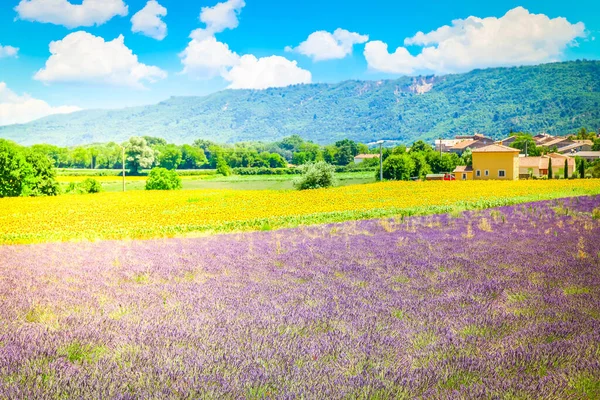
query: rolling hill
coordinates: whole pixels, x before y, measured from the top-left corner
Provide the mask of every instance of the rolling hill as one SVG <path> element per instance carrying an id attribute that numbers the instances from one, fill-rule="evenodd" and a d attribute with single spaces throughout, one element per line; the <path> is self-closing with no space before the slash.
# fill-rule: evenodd
<path id="1" fill-rule="evenodd" d="M 198 137 L 219 142 L 274 141 L 296 133 L 317 143 L 329 143 L 345 137 L 364 142 L 386 139 L 408 142 L 480 132 L 497 138 L 507 135 L 510 130 L 562 134 L 573 132 L 583 126 L 595 130 L 600 128 L 600 61 L 576 61 L 524 67 L 477 70 L 464 74 L 422 77 L 404 77 L 396 80 L 372 81 L 347 81 L 336 84 L 313 84 L 263 90 L 227 90 L 203 97 L 175 97 L 155 105 L 117 110 L 87 110 L 68 115 L 51 116 L 27 124 L 0 127 L 0 136 L 22 144 L 49 143 L 60 145 L 74 145 L 93 142 L 122 141 L 133 135 L 159 136 L 175 143 L 190 143 Z"/>

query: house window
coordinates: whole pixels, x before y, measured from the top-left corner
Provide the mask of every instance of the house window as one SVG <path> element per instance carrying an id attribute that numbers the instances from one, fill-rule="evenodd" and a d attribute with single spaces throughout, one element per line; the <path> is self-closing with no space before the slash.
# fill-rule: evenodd
<path id="1" fill-rule="evenodd" d="M 504 170 L 498 170 L 498 176 L 499 178 L 503 178 L 506 177 L 506 171 Z"/>
<path id="2" fill-rule="evenodd" d="M 467 177 L 466 173 L 463 173 L 462 175 L 462 179 L 465 180 L 466 180 L 466 175 Z"/>
<path id="3" fill-rule="evenodd" d="M 489 170 L 485 170 L 485 176 L 489 176 Z"/>
<path id="4" fill-rule="evenodd" d="M 479 177 L 481 176 L 481 171 L 479 170 L 476 171 L 476 176 Z"/>

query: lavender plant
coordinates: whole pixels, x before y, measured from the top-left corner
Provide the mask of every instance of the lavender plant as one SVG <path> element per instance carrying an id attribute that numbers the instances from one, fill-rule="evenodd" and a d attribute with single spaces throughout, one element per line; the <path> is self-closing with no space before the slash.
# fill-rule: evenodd
<path id="1" fill-rule="evenodd" d="M 294 229 L 188 239 L 0 246 L 0 398 L 365 398 L 600 398 L 600 221 L 591 217 L 600 204 L 600 196 L 536 203 L 458 214 L 353 222 Z"/>

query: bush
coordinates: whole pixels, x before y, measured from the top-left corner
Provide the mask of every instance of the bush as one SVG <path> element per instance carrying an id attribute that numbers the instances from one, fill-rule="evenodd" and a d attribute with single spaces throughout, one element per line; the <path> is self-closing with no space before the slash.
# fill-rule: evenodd
<path id="1" fill-rule="evenodd" d="M 323 161 L 319 161 L 321 162 L 305 164 L 299 168 L 302 172 L 302 176 L 294 180 L 294 186 L 299 190 L 314 189 L 332 187 L 335 183 L 335 167 Z"/>
<path id="2" fill-rule="evenodd" d="M 88 194 L 99 193 L 103 191 L 103 187 L 102 187 L 101 183 L 94 179 L 89 178 L 77 184 L 73 183 L 70 183 L 66 191 L 67 193 Z"/>
<path id="3" fill-rule="evenodd" d="M 84 193 L 99 193 L 103 191 L 103 188 L 100 182 L 94 179 L 90 178 L 88 178 L 82 182 L 78 185 L 81 192 Z"/>
<path id="4" fill-rule="evenodd" d="M 153 168 L 150 172 L 145 188 L 147 190 L 174 190 L 181 189 L 182 187 L 181 179 L 174 170 L 168 170 L 164 168 Z"/>

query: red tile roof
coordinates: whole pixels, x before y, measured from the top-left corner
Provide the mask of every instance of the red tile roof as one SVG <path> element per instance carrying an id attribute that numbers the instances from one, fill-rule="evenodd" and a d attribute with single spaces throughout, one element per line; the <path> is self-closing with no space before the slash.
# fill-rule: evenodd
<path id="1" fill-rule="evenodd" d="M 475 149 L 471 152 L 476 153 L 520 153 L 520 150 L 518 149 L 513 148 L 501 145 L 494 144 L 488 146 L 477 149 Z"/>

